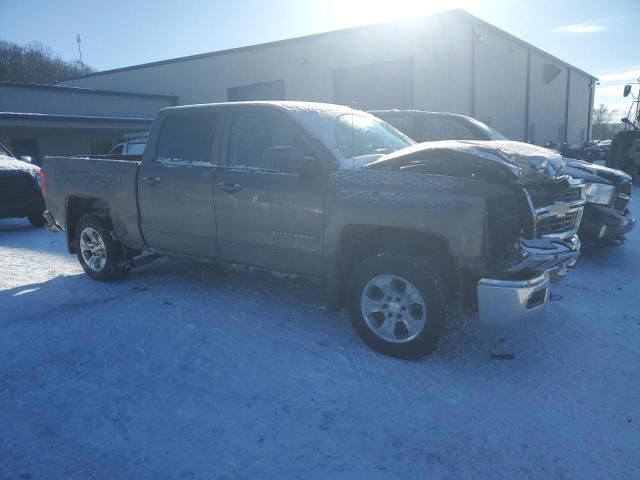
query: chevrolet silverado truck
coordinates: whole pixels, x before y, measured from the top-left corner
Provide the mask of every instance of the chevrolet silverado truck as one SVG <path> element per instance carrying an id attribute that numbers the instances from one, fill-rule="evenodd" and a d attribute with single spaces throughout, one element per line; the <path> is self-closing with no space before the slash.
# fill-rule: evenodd
<path id="1" fill-rule="evenodd" d="M 460 296 L 465 305 L 478 309 L 481 322 L 503 326 L 522 321 L 549 301 L 550 280 L 559 279 L 576 262 L 580 249 L 577 233 L 584 204 L 584 184 L 563 175 L 563 159 L 545 149 L 545 155 L 516 146 L 473 145 L 462 142 L 417 145 L 402 133 L 372 115 L 341 106 L 300 102 L 244 102 L 165 108 L 158 113 L 143 156 L 104 157 L 47 157 L 41 175 L 50 228 L 65 230 L 69 252 L 76 254 L 85 272 L 95 280 L 121 279 L 139 259 L 160 254 L 249 265 L 322 279 L 331 311 L 347 305 L 355 331 L 374 349 L 397 357 L 416 358 L 432 352 L 441 336 L 450 305 Z"/>
<path id="2" fill-rule="evenodd" d="M 574 178 L 583 180 L 586 185 L 586 203 L 583 217 L 578 235 L 583 242 L 593 244 L 619 244 L 630 231 L 634 228 L 636 221 L 628 207 L 632 192 L 632 177 L 623 171 L 594 164 L 574 158 L 567 158 L 564 150 L 565 173 Z M 498 131 L 471 117 L 457 114 L 411 110 L 387 110 L 370 112 L 392 125 L 413 139 L 420 142 L 450 140 L 491 141 L 503 141 L 508 139 Z"/>

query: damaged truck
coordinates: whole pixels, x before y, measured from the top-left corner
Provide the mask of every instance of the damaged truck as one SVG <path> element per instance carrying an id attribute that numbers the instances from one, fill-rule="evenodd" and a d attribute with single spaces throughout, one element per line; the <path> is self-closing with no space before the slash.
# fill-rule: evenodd
<path id="1" fill-rule="evenodd" d="M 564 173 L 574 178 L 585 181 L 586 202 L 584 214 L 578 235 L 585 244 L 598 245 L 619 245 L 623 243 L 626 235 L 634 228 L 636 221 L 628 207 L 630 202 L 632 191 L 632 177 L 623 171 L 594 164 L 581 160 L 564 157 Z M 454 140 L 495 143 L 508 140 L 504 135 L 474 118 L 458 114 L 412 110 L 386 110 L 371 112 L 419 142 Z"/>
<path id="2" fill-rule="evenodd" d="M 433 351 L 441 337 L 451 304 L 459 298 L 466 306 L 479 311 L 480 321 L 501 327 L 521 322 L 548 303 L 551 282 L 560 279 L 577 260 L 581 246 L 577 236 L 585 200 L 584 182 L 569 178 L 563 171 L 564 163 L 558 154 L 517 144 L 477 145 L 461 142 L 440 142 L 418 145 L 391 126 L 369 114 L 341 106 L 298 102 L 244 102 L 165 108 L 154 122 L 144 154 L 115 157 L 47 157 L 39 179 L 48 205 L 45 216 L 51 229 L 65 230 L 69 252 L 76 254 L 85 272 L 95 280 L 108 281 L 123 278 L 132 267 L 155 255 L 184 256 L 203 260 L 244 264 L 322 279 L 330 310 L 347 307 L 355 330 L 374 350 L 405 358 L 418 358 Z"/>

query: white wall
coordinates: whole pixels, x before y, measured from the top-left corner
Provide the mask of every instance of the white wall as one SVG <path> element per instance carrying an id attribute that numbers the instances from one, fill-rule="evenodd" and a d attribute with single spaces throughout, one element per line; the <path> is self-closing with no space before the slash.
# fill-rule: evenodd
<path id="1" fill-rule="evenodd" d="M 533 143 L 544 144 L 551 141 L 558 143 L 564 139 L 564 131 L 566 99 L 567 68 L 545 56 L 532 52 L 531 59 L 530 92 L 529 138 Z M 548 73 L 557 69 L 557 74 L 554 79 L 546 78 L 545 84 L 545 69 Z"/>
<path id="2" fill-rule="evenodd" d="M 475 93 L 475 117 L 500 131 L 510 139 L 523 141 L 525 137 L 526 81 L 527 61 L 527 50 L 521 46 L 484 28 L 476 28 Z"/>
<path id="3" fill-rule="evenodd" d="M 526 136 L 526 106 L 528 47 L 494 30 L 460 16 L 442 14 L 418 21 L 391 24 L 318 36 L 297 41 L 241 50 L 223 54 L 70 80 L 62 84 L 112 90 L 178 95 L 180 104 L 189 104 L 227 101 L 227 88 L 268 81 L 285 80 L 286 99 L 333 102 L 333 70 L 413 57 L 415 73 L 414 89 L 415 109 L 472 114 L 516 140 L 524 140 Z M 536 143 L 542 144 L 557 137 L 559 122 L 564 123 L 566 80 L 566 67 L 561 65 L 562 73 L 548 86 L 540 86 L 542 64 L 555 61 L 532 50 L 530 91 L 531 99 L 529 129 L 533 125 Z M 580 131 L 587 118 L 588 98 L 583 101 L 580 93 L 572 104 L 570 121 L 579 123 L 570 127 L 571 139 Z M 472 44 L 475 40 L 475 62 L 472 62 Z M 472 87 L 475 91 L 475 102 L 472 106 Z M 475 65 L 475 78 L 472 82 L 473 65 Z M 472 38 L 474 28 L 477 36 Z"/>
<path id="4" fill-rule="evenodd" d="M 568 136 L 569 142 L 577 142 L 586 140 L 588 133 L 587 131 L 589 119 L 590 86 L 591 80 L 578 72 L 572 71 L 570 77 L 569 108 Z"/>

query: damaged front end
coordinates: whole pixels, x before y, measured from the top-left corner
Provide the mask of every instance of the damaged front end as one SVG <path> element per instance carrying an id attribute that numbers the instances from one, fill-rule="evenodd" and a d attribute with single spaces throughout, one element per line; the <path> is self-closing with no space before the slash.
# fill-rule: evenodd
<path id="1" fill-rule="evenodd" d="M 382 168 L 420 173 L 461 177 L 510 187 L 510 193 L 487 195 L 486 241 L 487 259 L 481 268 L 464 273 L 467 283 L 476 288 L 474 294 L 463 292 L 468 302 L 478 308 L 481 322 L 497 326 L 507 326 L 520 322 L 530 314 L 544 306 L 548 302 L 551 283 L 561 280 L 569 269 L 577 263 L 581 245 L 577 236 L 585 203 L 584 181 L 572 179 L 563 173 L 565 164 L 561 156 L 555 152 L 528 144 L 506 141 L 484 142 L 448 141 L 423 143 L 383 157 L 364 168 Z"/>
<path id="2" fill-rule="evenodd" d="M 525 234 L 516 238 L 510 237 L 512 247 L 500 250 L 501 255 L 494 255 L 493 259 L 499 259 L 491 274 L 481 277 L 477 285 L 477 300 L 481 323 L 497 326 L 508 326 L 522 321 L 531 313 L 543 307 L 548 302 L 551 283 L 558 283 L 576 263 L 580 254 L 581 243 L 577 235 L 583 213 L 585 201 L 585 190 L 583 181 L 564 177 L 548 182 L 523 187 L 522 192 L 529 210 L 529 216 L 520 232 Z M 493 230 L 497 245 L 503 245 L 509 238 L 504 236 L 504 231 Z"/>

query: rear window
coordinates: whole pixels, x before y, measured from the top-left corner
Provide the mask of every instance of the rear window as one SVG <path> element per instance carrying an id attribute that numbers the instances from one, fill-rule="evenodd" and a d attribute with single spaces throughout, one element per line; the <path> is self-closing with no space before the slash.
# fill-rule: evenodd
<path id="1" fill-rule="evenodd" d="M 192 112 L 194 113 L 172 115 L 165 118 L 161 127 L 156 152 L 156 159 L 195 162 L 211 162 L 212 143 L 218 120 L 218 113 L 214 112 Z"/>
<path id="2" fill-rule="evenodd" d="M 424 141 L 459 140 L 487 140 L 488 138 L 476 128 L 462 118 L 444 115 L 429 115 L 421 118 L 417 141 Z"/>

